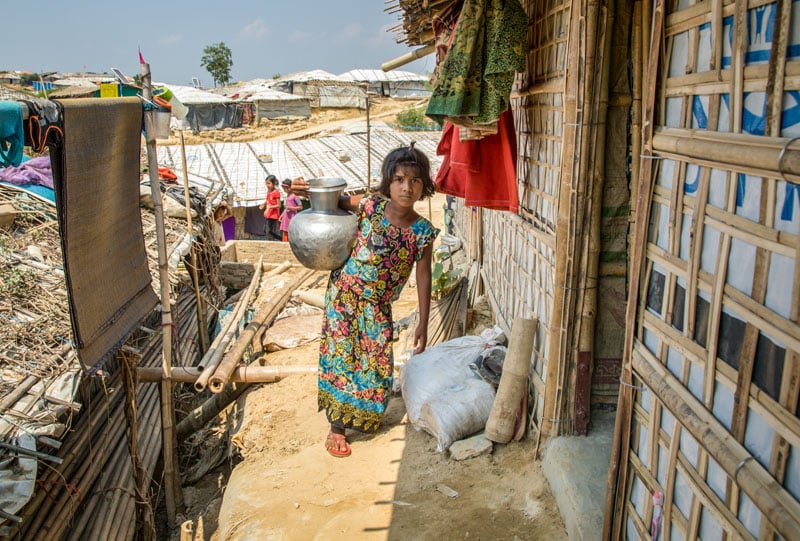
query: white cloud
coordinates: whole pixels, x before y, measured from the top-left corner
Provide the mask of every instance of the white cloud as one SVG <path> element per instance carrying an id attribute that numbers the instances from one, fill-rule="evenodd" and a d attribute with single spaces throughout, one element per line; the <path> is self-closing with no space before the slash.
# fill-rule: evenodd
<path id="1" fill-rule="evenodd" d="M 173 34 L 163 37 L 158 40 L 159 45 L 173 45 L 179 43 L 183 38 L 182 34 Z"/>
<path id="2" fill-rule="evenodd" d="M 309 40 L 315 35 L 310 32 L 301 30 L 293 30 L 289 35 L 289 41 L 293 43 L 299 43 L 304 42 Z M 316 37 L 318 38 L 322 37 L 317 35 Z"/>
<path id="3" fill-rule="evenodd" d="M 257 41 L 261 40 L 270 34 L 270 29 L 261 18 L 258 18 L 253 21 L 244 27 L 239 33 L 242 38 Z"/>
<path id="4" fill-rule="evenodd" d="M 346 41 L 351 41 L 357 38 L 361 35 L 362 31 L 362 25 L 356 22 L 354 22 L 346 25 L 336 34 L 334 39 L 341 42 Z"/>

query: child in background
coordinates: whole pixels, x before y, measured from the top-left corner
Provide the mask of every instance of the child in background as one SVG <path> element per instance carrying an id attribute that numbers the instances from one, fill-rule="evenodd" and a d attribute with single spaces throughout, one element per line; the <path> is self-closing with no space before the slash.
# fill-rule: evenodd
<path id="1" fill-rule="evenodd" d="M 267 189 L 267 193 L 265 202 L 259 205 L 259 209 L 264 210 L 264 218 L 266 219 L 265 234 L 268 240 L 281 240 L 281 235 L 279 230 L 280 204 L 280 192 L 277 188 L 277 177 L 270 175 L 265 180 Z"/>
<path id="2" fill-rule="evenodd" d="M 414 203 L 433 195 L 435 191 L 428 158 L 412 144 L 389 152 L 382 165 L 379 194 L 341 196 L 339 207 L 357 213 L 359 226 L 356 242 L 347 261 L 331 273 L 325 297 L 325 309 L 320 350 L 318 388 L 318 407 L 325 412 L 331 427 L 324 444 L 328 452 L 335 457 L 349 457 L 351 450 L 345 434 L 346 427 L 370 434 L 378 429 L 387 406 L 393 378 L 393 331 L 392 304 L 399 296 L 415 264 L 419 317 L 414 339 L 415 353 L 421 353 L 427 345 L 427 329 L 430 309 L 432 246 L 439 230 L 414 210 Z"/>
<path id="3" fill-rule="evenodd" d="M 280 218 L 280 229 L 282 233 L 282 239 L 284 242 L 288 242 L 288 236 L 289 224 L 294 217 L 302 208 L 302 203 L 300 198 L 291 188 L 292 182 L 289 178 L 282 180 L 282 186 L 287 195 L 284 205 L 284 209 Z"/>

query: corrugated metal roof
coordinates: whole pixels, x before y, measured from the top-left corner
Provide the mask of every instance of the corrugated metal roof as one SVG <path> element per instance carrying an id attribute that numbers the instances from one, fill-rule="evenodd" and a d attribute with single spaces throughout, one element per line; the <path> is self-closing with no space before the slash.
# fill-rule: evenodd
<path id="1" fill-rule="evenodd" d="M 367 82 L 428 82 L 429 78 L 426 76 L 411 72 L 406 71 L 394 70 L 387 72 L 375 69 L 354 69 L 339 75 L 340 78 L 348 81 Z"/>
<path id="2" fill-rule="evenodd" d="M 202 191 L 216 193 L 223 189 L 233 195 L 233 206 L 253 206 L 263 201 L 266 195 L 264 178 L 271 173 L 280 179 L 302 176 L 307 179 L 322 177 L 341 177 L 348 181 L 348 191 L 359 191 L 367 188 L 367 145 L 366 134 L 338 135 L 313 139 L 286 141 L 262 141 L 243 143 L 222 143 L 186 146 L 188 181 Z M 443 161 L 435 152 L 441 135 L 439 131 L 421 132 L 380 131 L 370 135 L 370 175 L 373 186 L 379 181 L 382 158 L 395 148 L 414 142 L 430 158 L 433 175 Z M 158 165 L 169 167 L 182 178 L 180 146 L 158 146 Z"/>

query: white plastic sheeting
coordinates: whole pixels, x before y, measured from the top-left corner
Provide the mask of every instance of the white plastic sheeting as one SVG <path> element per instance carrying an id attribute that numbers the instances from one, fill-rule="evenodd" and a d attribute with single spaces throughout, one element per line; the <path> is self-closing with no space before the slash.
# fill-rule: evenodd
<path id="1" fill-rule="evenodd" d="M 264 200 L 266 193 L 264 179 L 271 173 L 281 179 L 302 176 L 307 179 L 322 177 L 340 177 L 348 181 L 348 191 L 359 191 L 367 187 L 367 134 L 352 135 L 339 135 L 306 140 L 284 141 L 262 141 L 243 143 L 222 143 L 186 146 L 187 164 L 189 183 L 205 193 L 227 192 L 233 196 L 233 206 L 251 206 Z M 415 146 L 426 154 L 431 162 L 432 176 L 438 169 L 442 158 L 435 155 L 441 132 L 393 132 L 381 131 L 370 136 L 370 184 L 374 187 L 379 180 L 382 160 L 392 149 L 415 142 Z M 180 146 L 158 146 L 158 164 L 173 170 L 179 178 L 183 178 Z"/>

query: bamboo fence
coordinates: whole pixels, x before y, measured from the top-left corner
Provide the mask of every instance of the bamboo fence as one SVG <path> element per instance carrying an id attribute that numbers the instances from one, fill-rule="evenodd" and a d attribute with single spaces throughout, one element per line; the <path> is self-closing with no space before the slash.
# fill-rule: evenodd
<path id="1" fill-rule="evenodd" d="M 795 138 L 800 128 L 794 109 L 800 84 L 794 75 L 800 67 L 795 49 L 800 39 L 790 26 L 798 8 L 788 1 L 678 4 L 656 1 L 651 20 L 642 15 L 644 35 L 653 35 L 643 82 L 644 111 L 631 262 L 631 283 L 620 397 L 606 508 L 605 538 L 652 539 L 656 531 L 663 539 L 792 539 L 800 529 L 800 426 L 798 406 L 800 391 L 800 216 Z M 663 501 L 661 525 L 650 530 L 657 502 Z"/>

